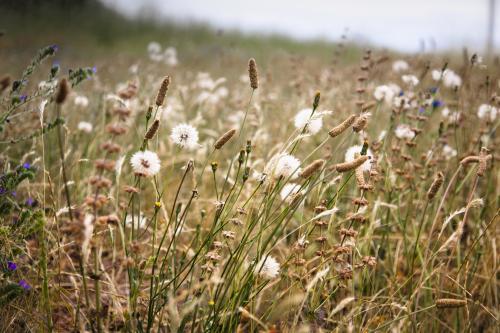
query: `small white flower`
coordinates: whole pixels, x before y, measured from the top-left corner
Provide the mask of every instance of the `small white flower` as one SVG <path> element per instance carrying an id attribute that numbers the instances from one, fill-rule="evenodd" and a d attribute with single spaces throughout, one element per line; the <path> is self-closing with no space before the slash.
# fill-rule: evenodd
<path id="1" fill-rule="evenodd" d="M 93 129 L 93 125 L 90 122 L 82 121 L 78 123 L 78 130 L 87 133 L 91 133 Z"/>
<path id="2" fill-rule="evenodd" d="M 166 48 L 163 55 L 164 61 L 168 66 L 176 66 L 178 63 L 177 54 L 177 50 L 173 47 L 170 47 Z"/>
<path id="3" fill-rule="evenodd" d="M 126 226 L 131 227 L 133 226 L 136 229 L 141 229 L 146 228 L 147 224 L 147 218 L 143 215 L 142 211 L 140 214 L 135 216 L 131 215 L 127 215 L 125 222 Z"/>
<path id="4" fill-rule="evenodd" d="M 174 143 L 178 145 L 182 148 L 193 149 L 198 147 L 198 133 L 197 129 L 192 126 L 188 124 L 180 124 L 173 128 L 170 137 Z"/>
<path id="5" fill-rule="evenodd" d="M 443 155 L 444 155 L 446 160 L 448 160 L 456 156 L 457 155 L 457 151 L 450 146 L 449 145 L 445 145 L 444 147 L 443 145 Z"/>
<path id="6" fill-rule="evenodd" d="M 131 158 L 130 162 L 134 172 L 136 174 L 148 177 L 153 176 L 159 172 L 161 164 L 157 154 L 150 151 L 146 150 L 144 151 L 139 151 L 134 154 Z"/>
<path id="7" fill-rule="evenodd" d="M 456 111 L 452 112 L 447 108 L 443 108 L 441 112 L 442 117 L 447 119 L 448 122 L 452 124 L 457 124 L 459 121 L 461 116 L 461 112 Z"/>
<path id="8" fill-rule="evenodd" d="M 45 92 L 50 92 L 54 91 L 58 84 L 58 80 L 55 79 L 51 81 L 41 81 L 38 86 L 39 90 Z"/>
<path id="9" fill-rule="evenodd" d="M 414 75 L 403 75 L 402 77 L 402 81 L 407 84 L 411 86 L 415 86 L 418 85 L 419 81 L 419 79 Z"/>
<path id="10" fill-rule="evenodd" d="M 383 85 L 376 87 L 374 92 L 374 96 L 377 101 L 381 101 L 383 100 L 388 104 L 392 103 L 393 100 L 396 95 L 395 91 L 390 86 L 386 85 Z"/>
<path id="11" fill-rule="evenodd" d="M 258 274 L 265 279 L 269 279 L 268 280 L 276 278 L 279 274 L 280 266 L 280 264 L 271 256 L 264 257 L 256 264 L 254 271 L 255 274 Z"/>
<path id="12" fill-rule="evenodd" d="M 395 136 L 400 139 L 405 139 L 410 140 L 414 138 L 415 137 L 415 133 L 408 125 L 404 124 L 401 124 L 397 126 L 395 130 Z"/>
<path id="13" fill-rule="evenodd" d="M 161 52 L 161 45 L 157 42 L 153 41 L 149 43 L 147 49 L 149 54 L 157 54 Z"/>
<path id="14" fill-rule="evenodd" d="M 307 132 L 313 135 L 317 133 L 321 130 L 323 123 L 321 115 L 315 115 L 317 114 L 312 115 L 312 109 L 303 109 L 297 113 L 294 119 L 294 124 L 296 128 L 302 130 L 305 126 Z"/>
<path id="15" fill-rule="evenodd" d="M 285 184 L 280 192 L 280 196 L 282 200 L 287 201 L 287 200 L 291 200 L 295 194 L 297 194 L 300 190 L 300 185 L 293 183 L 287 183 L 289 184 Z"/>
<path id="16" fill-rule="evenodd" d="M 345 156 L 345 160 L 346 162 L 350 162 L 354 160 L 357 152 L 357 154 L 361 154 L 362 146 L 360 145 L 356 145 L 351 147 L 346 151 Z M 369 171 L 371 168 L 371 163 L 370 159 L 366 161 L 360 166 L 363 168 L 363 171 Z M 373 158 L 373 154 L 369 148 L 367 151 L 367 155 Z"/>
<path id="17" fill-rule="evenodd" d="M 498 111 L 499 110 L 495 107 L 487 104 L 483 104 L 479 106 L 477 114 L 480 119 L 484 119 L 492 122 L 495 121 Z"/>
<path id="18" fill-rule="evenodd" d="M 393 71 L 398 73 L 399 72 L 405 71 L 409 69 L 409 65 L 406 61 L 402 60 L 397 60 L 393 62 L 392 67 Z"/>
<path id="19" fill-rule="evenodd" d="M 442 80 L 444 85 L 447 87 L 457 87 L 461 85 L 462 81 L 460 77 L 456 73 L 449 69 L 445 69 L 444 71 L 438 70 L 434 70 L 431 72 L 432 78 L 436 81 Z"/>
<path id="20" fill-rule="evenodd" d="M 292 155 L 282 154 L 277 157 L 273 175 L 277 178 L 281 177 L 285 178 L 289 178 L 293 179 L 297 177 L 301 170 L 300 167 L 300 161 Z"/>
<path id="21" fill-rule="evenodd" d="M 79 107 L 85 108 L 89 105 L 89 101 L 87 97 L 79 95 L 77 96 L 76 96 L 74 100 L 74 104 Z"/>

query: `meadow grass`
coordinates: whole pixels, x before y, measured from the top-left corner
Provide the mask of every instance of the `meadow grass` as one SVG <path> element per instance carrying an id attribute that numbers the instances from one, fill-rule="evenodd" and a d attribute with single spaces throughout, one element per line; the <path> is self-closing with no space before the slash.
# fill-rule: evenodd
<path id="1" fill-rule="evenodd" d="M 215 33 L 173 27 L 168 36 L 150 44 L 136 36 L 119 37 L 118 44 L 133 41 L 130 53 L 118 54 L 127 47 L 114 45 L 102 53 L 89 50 L 89 66 L 67 70 L 86 58 L 82 46 L 76 62 L 71 52 L 57 58 L 69 41 L 42 48 L 24 70 L 15 70 L 0 79 L 1 96 L 0 291 L 0 330 L 10 332 L 38 331 L 215 332 L 356 332 L 365 331 L 418 332 L 495 332 L 498 328 L 498 167 L 498 63 L 472 55 L 445 58 L 431 54 L 400 56 L 388 52 L 322 44 L 319 51 L 289 41 L 231 35 L 219 40 Z M 1 51 L 20 67 L 14 47 Z M 242 42 L 231 49 L 232 38 Z"/>

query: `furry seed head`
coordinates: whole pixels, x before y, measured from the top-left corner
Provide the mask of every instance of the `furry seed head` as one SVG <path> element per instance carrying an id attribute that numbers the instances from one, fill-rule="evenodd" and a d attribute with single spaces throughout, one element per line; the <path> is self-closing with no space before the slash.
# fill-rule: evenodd
<path id="1" fill-rule="evenodd" d="M 313 135 L 317 133 L 321 130 L 323 123 L 322 118 L 320 114 L 316 114 L 312 115 L 313 110 L 309 108 L 303 109 L 297 113 L 294 119 L 294 124 L 296 128 L 302 130 L 305 126 L 307 132 Z"/>
<path id="2" fill-rule="evenodd" d="M 155 176 L 160 170 L 161 163 L 156 153 L 147 150 L 145 151 L 140 151 L 135 153 L 131 158 L 130 162 L 132 167 L 135 174 L 147 177 Z"/>
<path id="3" fill-rule="evenodd" d="M 255 267 L 254 272 L 259 275 L 263 278 L 268 280 L 276 278 L 279 274 L 280 269 L 280 265 L 277 261 L 276 259 L 271 256 L 266 256 L 268 257 L 263 257 L 257 264 Z"/>
<path id="4" fill-rule="evenodd" d="M 300 171 L 300 161 L 292 155 L 282 154 L 274 157 L 276 158 L 275 163 L 274 171 L 273 173 L 276 178 L 282 177 L 285 178 L 290 178 L 294 179 Z"/>
<path id="5" fill-rule="evenodd" d="M 182 148 L 193 149 L 198 147 L 198 131 L 192 126 L 188 124 L 180 124 L 173 128 L 170 137 L 174 143 Z"/>

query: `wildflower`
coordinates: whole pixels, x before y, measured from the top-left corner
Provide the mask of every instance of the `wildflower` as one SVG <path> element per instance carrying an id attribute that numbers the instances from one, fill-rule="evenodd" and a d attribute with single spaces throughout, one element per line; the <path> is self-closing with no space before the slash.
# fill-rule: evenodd
<path id="1" fill-rule="evenodd" d="M 296 194 L 300 191 L 300 185 L 293 183 L 289 183 L 284 185 L 280 192 L 280 196 L 282 200 L 289 200 Z"/>
<path id="2" fill-rule="evenodd" d="M 93 125 L 90 122 L 82 121 L 80 122 L 79 122 L 77 127 L 79 131 L 81 131 L 85 133 L 91 133 L 93 129 Z"/>
<path id="3" fill-rule="evenodd" d="M 180 124 L 173 128 L 170 137 L 174 143 L 178 145 L 182 148 L 193 149 L 198 147 L 198 131 L 192 126 L 188 124 Z"/>
<path id="4" fill-rule="evenodd" d="M 137 229 L 142 229 L 146 227 L 147 225 L 147 218 L 143 215 L 142 211 L 141 213 L 135 216 L 131 215 L 127 215 L 127 217 L 125 221 L 126 226 L 133 227 Z"/>
<path id="5" fill-rule="evenodd" d="M 169 66 L 176 66 L 178 63 L 177 52 L 176 48 L 172 47 L 167 47 L 169 48 L 166 48 L 163 55 L 163 59 L 166 65 L 167 64 Z"/>
<path id="6" fill-rule="evenodd" d="M 86 108 L 88 106 L 89 102 L 88 98 L 84 96 L 79 95 L 74 98 L 74 104 L 79 107 Z"/>
<path id="7" fill-rule="evenodd" d="M 26 206 L 32 207 L 36 202 L 33 198 L 29 197 L 26 201 L 26 203 L 25 201 Z"/>
<path id="8" fill-rule="evenodd" d="M 18 284 L 24 289 L 26 290 L 30 290 L 31 288 L 31 286 L 23 279 L 21 280 L 20 280 Z"/>
<path id="9" fill-rule="evenodd" d="M 445 69 L 444 71 L 438 70 L 433 70 L 431 74 L 433 79 L 436 81 L 442 80 L 444 85 L 451 88 L 457 87 L 461 85 L 462 81 L 460 77 L 453 71 L 449 69 Z"/>
<path id="10" fill-rule="evenodd" d="M 29 170 L 31 166 L 31 164 L 27 162 L 23 163 L 22 167 L 27 170 Z"/>
<path id="11" fill-rule="evenodd" d="M 419 81 L 419 79 L 414 75 L 403 75 L 402 77 L 402 81 L 407 84 L 411 86 L 415 86 L 418 85 Z"/>
<path id="12" fill-rule="evenodd" d="M 397 93 L 394 88 L 396 88 L 388 85 L 383 85 L 376 87 L 374 93 L 374 97 L 377 101 L 381 101 L 384 100 L 387 104 L 391 104 L 393 100 Z"/>
<path id="13" fill-rule="evenodd" d="M 135 153 L 131 158 L 130 162 L 135 174 L 148 177 L 156 175 L 159 172 L 161 163 L 156 153 L 146 150 L 144 151 L 140 151 Z"/>
<path id="14" fill-rule="evenodd" d="M 275 162 L 274 173 L 273 173 L 276 178 L 282 177 L 285 178 L 296 178 L 297 174 L 300 173 L 300 161 L 292 155 L 285 154 L 281 154 L 273 158 L 276 158 Z"/>
<path id="15" fill-rule="evenodd" d="M 7 267 L 9 271 L 15 271 L 17 269 L 17 265 L 15 263 L 11 261 L 7 261 Z"/>
<path id="16" fill-rule="evenodd" d="M 405 124 L 399 124 L 395 130 L 395 134 L 397 138 L 402 139 L 412 140 L 415 136 L 415 132 L 409 126 Z"/>
<path id="17" fill-rule="evenodd" d="M 257 264 L 255 267 L 254 272 L 264 278 L 269 280 L 275 278 L 279 275 L 280 265 L 276 260 L 276 259 L 271 256 L 266 256 L 268 257 L 263 257 Z"/>
<path id="18" fill-rule="evenodd" d="M 446 118 L 448 122 L 452 124 L 458 124 L 461 116 L 461 112 L 456 111 L 452 112 L 447 108 L 443 108 L 441 112 L 441 116 L 442 114 L 443 118 Z"/>
<path id="19" fill-rule="evenodd" d="M 392 67 L 393 71 L 398 73 L 399 72 L 405 71 L 409 69 L 409 65 L 406 61 L 402 60 L 397 60 L 393 62 Z"/>
<path id="20" fill-rule="evenodd" d="M 477 115 L 480 119 L 484 119 L 491 122 L 495 121 L 496 117 L 497 117 L 498 109 L 495 107 L 491 105 L 485 104 L 483 104 L 479 106 L 478 110 Z"/>
<path id="21" fill-rule="evenodd" d="M 301 129 L 301 131 L 304 127 L 307 132 L 313 135 L 317 133 L 321 130 L 323 123 L 321 115 L 312 114 L 313 110 L 309 108 L 306 109 L 303 109 L 297 113 L 294 119 L 294 124 L 297 129 Z"/>
<path id="22" fill-rule="evenodd" d="M 363 147 L 360 145 L 356 145 L 351 147 L 346 151 L 345 156 L 345 161 L 347 162 L 351 162 L 355 160 L 356 158 L 356 154 L 360 154 L 362 150 Z M 366 160 L 361 166 L 362 170 L 364 171 L 368 171 L 371 169 L 371 165 L 370 160 Z M 366 155 L 373 158 L 373 154 L 370 149 L 368 149 Z"/>
<path id="23" fill-rule="evenodd" d="M 457 151 L 450 146 L 449 145 L 445 145 L 444 147 L 443 145 L 443 154 L 446 160 L 448 160 L 456 156 L 457 155 Z"/>

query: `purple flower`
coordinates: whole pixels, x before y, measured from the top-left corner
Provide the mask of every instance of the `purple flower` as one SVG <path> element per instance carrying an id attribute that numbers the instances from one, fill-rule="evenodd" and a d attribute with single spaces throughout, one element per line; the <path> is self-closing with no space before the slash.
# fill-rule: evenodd
<path id="1" fill-rule="evenodd" d="M 424 107 L 420 107 L 419 109 L 419 113 L 424 113 L 425 112 L 425 108 Z"/>
<path id="2" fill-rule="evenodd" d="M 404 91 L 402 90 L 400 91 L 398 96 L 400 97 L 404 95 Z"/>
<path id="3" fill-rule="evenodd" d="M 17 192 L 16 191 L 12 191 L 11 194 L 14 198 L 15 197 L 17 196 Z"/>
<path id="4" fill-rule="evenodd" d="M 35 204 L 35 200 L 33 198 L 29 197 L 26 201 L 25 204 L 30 207 L 31 207 Z"/>
<path id="5" fill-rule="evenodd" d="M 11 261 L 7 261 L 7 267 L 9 271 L 15 271 L 17 269 L 17 265 L 15 263 Z"/>
<path id="6" fill-rule="evenodd" d="M 26 102 L 27 98 L 27 95 L 23 95 L 21 96 L 20 97 L 20 101 L 22 102 Z"/>
<path id="7" fill-rule="evenodd" d="M 3 195 L 7 193 L 7 191 L 4 187 L 0 187 L 0 195 Z"/>
<path id="8" fill-rule="evenodd" d="M 434 101 L 433 99 L 432 106 L 433 108 L 437 108 L 442 106 L 443 105 L 445 104 L 441 101 L 437 99 L 435 99 Z"/>
<path id="9" fill-rule="evenodd" d="M 58 45 L 55 44 L 50 47 L 52 48 L 54 52 L 57 52 L 58 50 Z"/>
<path id="10" fill-rule="evenodd" d="M 94 74 L 97 73 L 97 70 L 96 66 L 93 66 L 92 69 L 92 71 Z"/>
<path id="11" fill-rule="evenodd" d="M 20 285 L 18 286 L 20 286 L 26 290 L 30 290 L 31 288 L 31 286 L 23 279 L 21 280 L 20 280 L 18 284 Z"/>
<path id="12" fill-rule="evenodd" d="M 22 165 L 24 167 L 22 168 L 28 169 L 26 170 L 30 169 L 31 166 L 30 163 L 26 162 Z"/>
<path id="13" fill-rule="evenodd" d="M 436 87 L 432 87 L 428 90 L 433 94 L 435 94 L 438 90 L 438 88 Z"/>

